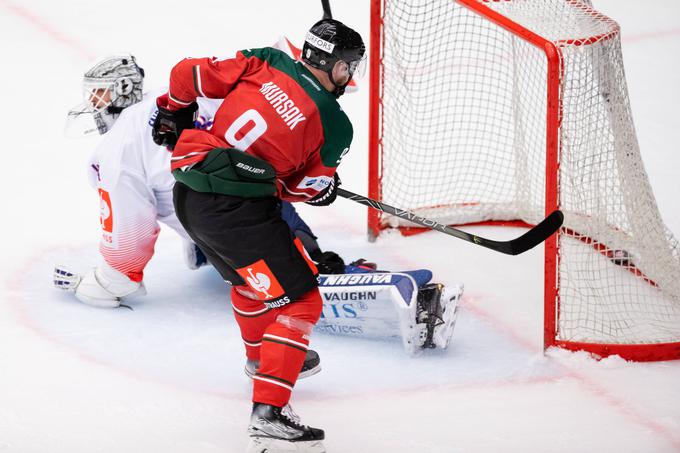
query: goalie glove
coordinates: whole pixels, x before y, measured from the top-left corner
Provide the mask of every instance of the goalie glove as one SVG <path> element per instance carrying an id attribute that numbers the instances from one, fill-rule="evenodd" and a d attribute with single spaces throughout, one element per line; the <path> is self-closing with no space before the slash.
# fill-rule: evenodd
<path id="1" fill-rule="evenodd" d="M 186 107 L 173 111 L 167 109 L 168 101 L 168 93 L 157 98 L 157 104 L 158 112 L 152 127 L 152 136 L 154 143 L 160 146 L 166 146 L 169 150 L 173 150 L 183 130 L 194 128 L 197 115 L 198 105 L 195 101 Z"/>
<path id="2" fill-rule="evenodd" d="M 183 256 L 185 264 L 190 270 L 196 270 L 204 266 L 209 264 L 205 255 L 199 247 L 193 242 L 188 240 L 183 240 Z"/>
<path id="3" fill-rule="evenodd" d="M 146 294 L 146 290 L 142 282 L 133 282 L 125 275 L 106 264 L 104 264 L 81 275 L 73 272 L 62 266 L 56 266 L 53 275 L 53 283 L 56 288 L 74 292 L 77 299 L 87 305 L 103 308 L 114 308 L 120 306 L 122 297 Z"/>
<path id="4" fill-rule="evenodd" d="M 310 253 L 310 256 L 315 263 L 320 274 L 341 274 L 345 272 L 346 267 L 343 259 L 336 253 L 332 251 L 328 251 L 322 252 L 319 248 Z"/>
<path id="5" fill-rule="evenodd" d="M 75 291 L 82 279 L 80 275 L 72 272 L 62 266 L 58 265 L 54 267 L 53 278 L 53 284 L 55 288 L 61 289 L 67 291 Z"/>

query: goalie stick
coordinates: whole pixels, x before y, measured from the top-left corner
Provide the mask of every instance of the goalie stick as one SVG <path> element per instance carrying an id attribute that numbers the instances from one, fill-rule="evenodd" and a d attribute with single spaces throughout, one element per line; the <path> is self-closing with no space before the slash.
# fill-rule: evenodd
<path id="1" fill-rule="evenodd" d="M 396 216 L 411 222 L 490 249 L 502 253 L 510 255 L 516 255 L 526 252 L 547 239 L 559 229 L 563 222 L 563 215 L 561 211 L 557 210 L 548 215 L 544 220 L 519 237 L 508 241 L 498 241 L 485 238 L 439 223 L 403 209 L 396 208 L 381 202 L 338 188 L 337 191 L 338 195 L 382 212 Z"/>

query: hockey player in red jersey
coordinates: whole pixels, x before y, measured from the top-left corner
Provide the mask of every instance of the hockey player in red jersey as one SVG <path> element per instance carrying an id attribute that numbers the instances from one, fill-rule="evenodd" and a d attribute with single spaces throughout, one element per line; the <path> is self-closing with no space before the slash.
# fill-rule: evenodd
<path id="1" fill-rule="evenodd" d="M 335 169 L 349 149 L 352 138 L 352 125 L 336 100 L 364 61 L 365 46 L 359 34 L 337 20 L 325 19 L 316 23 L 307 34 L 301 61 L 295 61 L 281 51 L 270 48 L 242 50 L 232 59 L 220 60 L 212 58 L 184 59 L 172 69 L 168 94 L 158 98 L 159 114 L 152 129 L 155 141 L 173 149 L 172 168 L 175 178 L 174 201 L 177 215 L 188 233 L 226 280 L 233 284 L 231 298 L 244 341 L 248 358 L 261 361 L 254 376 L 253 407 L 249 429 L 252 450 L 299 447 L 297 451 L 323 451 L 324 432 L 301 424 L 288 410 L 288 403 L 308 347 L 310 334 L 321 313 L 322 304 L 317 281 L 318 271 L 281 217 L 281 200 L 295 201 L 324 206 L 334 202 L 339 179 Z M 210 131 L 192 129 L 197 97 L 224 98 Z"/>

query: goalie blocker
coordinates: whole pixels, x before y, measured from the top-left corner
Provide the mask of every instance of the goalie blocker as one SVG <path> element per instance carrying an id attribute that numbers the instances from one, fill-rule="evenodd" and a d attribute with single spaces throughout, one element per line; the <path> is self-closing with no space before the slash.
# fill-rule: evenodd
<path id="1" fill-rule="evenodd" d="M 396 273 L 377 271 L 368 271 L 360 267 L 348 266 L 347 270 L 352 273 L 328 275 L 319 275 L 319 286 L 323 301 L 323 312 L 315 328 L 316 332 L 373 339 L 385 339 L 400 338 L 407 353 L 414 354 L 422 348 L 446 348 L 450 343 L 458 313 L 458 303 L 463 293 L 463 285 L 455 285 L 447 287 L 438 283 L 429 283 L 433 274 L 427 270 L 408 271 Z"/>

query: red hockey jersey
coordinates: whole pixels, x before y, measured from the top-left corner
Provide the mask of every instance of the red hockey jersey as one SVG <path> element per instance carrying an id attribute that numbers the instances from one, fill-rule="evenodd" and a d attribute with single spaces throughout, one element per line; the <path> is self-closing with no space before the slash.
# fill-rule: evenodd
<path id="1" fill-rule="evenodd" d="M 176 65 L 171 72 L 167 109 L 174 110 L 190 105 L 197 97 L 223 98 L 224 102 L 215 115 L 213 127 L 207 132 L 213 137 L 202 137 L 195 133 L 183 134 L 174 149 L 172 171 L 203 160 L 206 154 L 217 145 L 236 148 L 268 162 L 276 171 L 278 196 L 287 201 L 306 201 L 325 188 L 330 182 L 342 158 L 349 150 L 353 133 L 351 123 L 333 95 L 324 88 L 309 70 L 283 52 L 272 48 L 240 50 L 235 58 L 223 60 L 213 58 L 185 59 Z"/>

